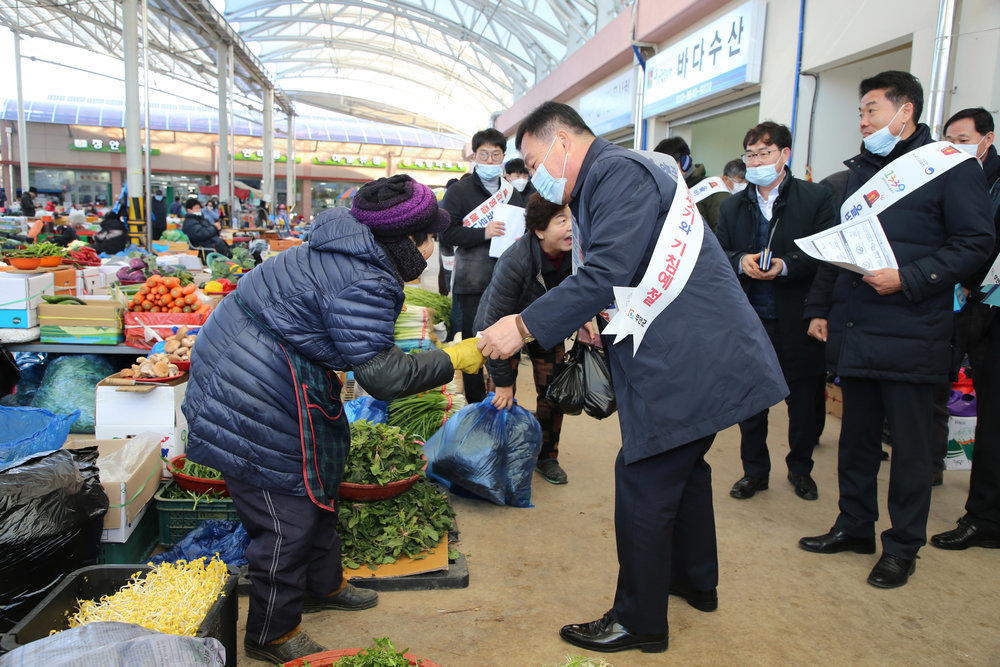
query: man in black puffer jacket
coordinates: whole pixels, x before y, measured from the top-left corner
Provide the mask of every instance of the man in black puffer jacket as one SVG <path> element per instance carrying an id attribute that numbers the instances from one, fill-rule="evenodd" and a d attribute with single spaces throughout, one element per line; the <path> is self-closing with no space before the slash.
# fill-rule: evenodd
<path id="1" fill-rule="evenodd" d="M 491 238 L 504 234 L 504 225 L 496 219 L 481 227 L 464 220 L 467 216 L 500 190 L 503 158 L 506 150 L 506 138 L 498 130 L 490 128 L 476 133 L 472 138 L 472 148 L 475 155 L 475 169 L 471 176 L 464 178 L 447 190 L 441 203 L 442 208 L 448 212 L 451 218 L 450 227 L 440 235 L 441 246 L 455 246 L 455 258 L 452 291 L 461 311 L 463 339 L 475 336 L 474 321 L 481 297 L 490 281 L 496 260 L 488 255 Z M 485 396 L 485 387 L 481 374 L 470 374 L 463 377 L 466 397 L 470 403 L 481 401 Z M 524 206 L 522 192 L 514 191 L 507 204 Z"/>
<path id="2" fill-rule="evenodd" d="M 183 232 L 187 237 L 191 247 L 208 252 L 216 252 L 228 257 L 232 256 L 231 250 L 225 240 L 221 238 L 217 225 L 207 221 L 202 215 L 200 201 L 193 197 L 188 199 L 185 205 L 186 213 L 182 228 Z"/>
<path id="3" fill-rule="evenodd" d="M 483 330 L 504 316 L 519 313 L 550 289 L 556 286 L 572 273 L 572 221 L 569 207 L 551 203 L 533 193 L 526 209 L 526 233 L 499 258 L 490 283 L 482 297 L 475 321 L 475 330 Z M 533 364 L 537 398 L 536 416 L 542 428 L 542 444 L 536 468 L 546 480 L 554 484 L 565 484 L 568 476 L 558 463 L 558 445 L 563 415 L 557 406 L 546 398 L 547 389 L 553 378 L 555 367 L 563 361 L 564 349 L 562 342 L 548 351 L 533 341 L 526 345 Z M 519 352 L 508 359 L 489 360 L 486 365 L 496 394 L 492 404 L 499 409 L 509 408 L 513 403 Z"/>
<path id="4" fill-rule="evenodd" d="M 828 534 L 800 539 L 800 548 L 817 553 L 855 552 L 875 553 L 875 523 L 878 512 L 877 476 L 880 468 L 882 424 L 887 419 L 893 442 L 888 502 L 891 527 L 882 534 L 882 555 L 868 577 L 868 583 L 881 589 L 904 586 L 915 569 L 916 554 L 924 543 L 931 496 L 931 458 L 934 385 L 948 379 L 953 365 L 953 285 L 975 272 L 988 258 L 994 245 L 992 212 L 982 168 L 970 158 L 942 172 L 917 189 L 902 182 L 893 187 L 885 173 L 882 180 L 905 195 L 877 214 L 899 268 L 883 268 L 864 276 L 826 264 L 819 269 L 805 308 L 810 335 L 826 342 L 827 361 L 840 376 L 844 402 L 838 461 L 840 515 Z M 862 81 L 859 89 L 861 117 L 860 128 L 865 147 L 859 155 L 845 162 L 849 170 L 848 200 L 893 161 L 934 142 L 927 125 L 917 123 L 924 102 L 921 83 L 908 72 L 888 71 Z"/>

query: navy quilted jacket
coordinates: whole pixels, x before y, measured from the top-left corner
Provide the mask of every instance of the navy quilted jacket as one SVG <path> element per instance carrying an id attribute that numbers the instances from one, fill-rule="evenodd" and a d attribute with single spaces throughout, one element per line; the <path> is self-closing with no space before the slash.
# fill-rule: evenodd
<path id="1" fill-rule="evenodd" d="M 324 211 L 315 222 L 309 245 L 291 248 L 268 260 L 240 280 L 237 293 L 250 309 L 301 353 L 327 369 L 352 369 L 394 346 L 394 323 L 403 303 L 403 291 L 388 257 L 375 243 L 369 230 L 355 221 L 346 208 Z M 291 495 L 304 495 L 297 408 L 288 363 L 277 344 L 245 315 L 233 298 L 225 298 L 198 335 L 187 393 L 182 409 L 189 423 L 188 455 L 194 461 L 216 468 L 226 477 Z"/>

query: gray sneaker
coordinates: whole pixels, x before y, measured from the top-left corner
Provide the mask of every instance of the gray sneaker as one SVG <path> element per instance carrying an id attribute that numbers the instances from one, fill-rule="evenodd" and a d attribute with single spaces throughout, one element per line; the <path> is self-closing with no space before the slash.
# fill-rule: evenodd
<path id="1" fill-rule="evenodd" d="M 335 595 L 322 598 L 307 596 L 303 602 L 302 613 L 312 613 L 327 610 L 333 610 L 354 611 L 372 608 L 376 606 L 378 601 L 378 595 L 376 591 L 358 587 L 348 583 L 342 590 Z"/>
<path id="2" fill-rule="evenodd" d="M 567 474 L 558 463 L 556 459 L 546 459 L 538 462 L 536 469 L 543 477 L 547 481 L 553 484 L 566 484 L 568 480 Z"/>
<path id="3" fill-rule="evenodd" d="M 295 659 L 326 651 L 327 649 L 313 641 L 304 631 L 300 631 L 292 638 L 279 644 L 268 644 L 260 645 L 247 638 L 244 639 L 244 650 L 247 656 L 259 660 L 271 662 L 280 665 Z"/>

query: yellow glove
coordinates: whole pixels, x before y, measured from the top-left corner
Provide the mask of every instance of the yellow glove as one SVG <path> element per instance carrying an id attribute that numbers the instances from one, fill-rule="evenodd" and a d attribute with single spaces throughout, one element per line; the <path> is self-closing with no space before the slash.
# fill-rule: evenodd
<path id="1" fill-rule="evenodd" d="M 455 370 L 459 370 L 465 373 L 473 374 L 479 372 L 485 361 L 484 357 L 480 352 L 477 347 L 478 338 L 465 339 L 442 350 L 450 357 Z"/>

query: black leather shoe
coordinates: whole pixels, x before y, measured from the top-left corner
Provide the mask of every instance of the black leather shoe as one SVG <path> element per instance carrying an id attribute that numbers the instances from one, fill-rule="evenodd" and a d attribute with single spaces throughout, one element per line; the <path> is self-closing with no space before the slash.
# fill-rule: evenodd
<path id="1" fill-rule="evenodd" d="M 657 634 L 633 634 L 627 631 L 615 618 L 613 611 L 609 611 L 600 619 L 587 623 L 566 625 L 560 631 L 560 636 L 566 641 L 576 646 L 590 650 L 602 652 L 614 652 L 637 648 L 647 653 L 667 651 L 668 645 L 667 633 Z"/>
<path id="2" fill-rule="evenodd" d="M 738 499 L 748 499 L 755 495 L 755 492 L 768 489 L 768 479 L 748 476 L 744 476 L 734 484 L 730 492 L 731 496 Z"/>
<path id="3" fill-rule="evenodd" d="M 340 591 L 334 595 L 323 598 L 307 596 L 303 602 L 302 613 L 311 613 L 328 610 L 354 611 L 368 609 L 376 606 L 378 601 L 378 595 L 376 591 L 357 587 L 349 583 Z"/>
<path id="4" fill-rule="evenodd" d="M 693 588 L 686 584 L 676 581 L 671 581 L 670 586 L 670 594 L 681 597 L 687 601 L 689 605 L 703 612 L 714 612 L 718 607 L 718 597 L 717 588 L 706 590 L 698 590 Z"/>
<path id="5" fill-rule="evenodd" d="M 799 540 L 799 546 L 804 550 L 816 553 L 830 554 L 848 551 L 863 554 L 875 554 L 875 539 L 854 537 L 848 535 L 836 529 L 832 529 L 827 534 L 813 537 L 804 537 Z"/>
<path id="6" fill-rule="evenodd" d="M 789 473 L 788 478 L 789 482 L 793 484 L 797 496 L 807 500 L 814 500 L 818 499 L 818 490 L 815 482 L 809 474 L 801 475 L 797 475 Z"/>
<path id="7" fill-rule="evenodd" d="M 938 548 L 950 550 L 962 550 L 972 547 L 979 547 L 995 549 L 1000 548 L 1000 533 L 983 531 L 970 523 L 963 518 L 958 521 L 958 528 L 932 536 L 930 541 L 932 545 Z"/>
<path id="8" fill-rule="evenodd" d="M 887 589 L 900 587 L 906 584 L 910 575 L 915 571 L 915 560 L 908 560 L 889 554 L 883 554 L 872 570 L 867 580 L 870 585 L 881 588 Z"/>

